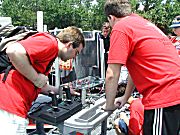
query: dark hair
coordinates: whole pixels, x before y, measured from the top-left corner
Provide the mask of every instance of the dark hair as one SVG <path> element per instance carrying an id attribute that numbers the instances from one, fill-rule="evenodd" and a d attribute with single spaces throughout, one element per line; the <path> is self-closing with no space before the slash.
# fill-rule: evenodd
<path id="1" fill-rule="evenodd" d="M 73 42 L 73 48 L 75 48 L 79 47 L 80 43 L 82 43 L 84 49 L 85 45 L 85 41 L 84 37 L 82 33 L 78 28 L 74 26 L 69 26 L 71 27 L 64 28 L 56 37 L 63 43 Z"/>
<path id="2" fill-rule="evenodd" d="M 125 90 L 127 85 L 127 83 L 120 83 L 119 85 L 118 83 L 117 94 L 116 92 L 116 97 L 120 97 L 124 95 L 125 94 Z"/>
<path id="3" fill-rule="evenodd" d="M 104 6 L 104 9 L 106 16 L 113 15 L 116 17 L 120 18 L 123 17 L 130 15 L 132 13 L 131 10 L 131 5 L 129 1 L 130 0 L 107 0 Z"/>
<path id="4" fill-rule="evenodd" d="M 102 24 L 102 28 L 110 28 L 110 26 L 109 22 L 105 22 Z"/>

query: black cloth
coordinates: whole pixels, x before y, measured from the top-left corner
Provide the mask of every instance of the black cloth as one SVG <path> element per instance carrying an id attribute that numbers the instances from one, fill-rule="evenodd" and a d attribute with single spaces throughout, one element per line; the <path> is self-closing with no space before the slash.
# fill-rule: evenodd
<path id="1" fill-rule="evenodd" d="M 105 65 L 105 72 L 106 72 L 108 65 L 107 63 L 108 59 L 108 53 L 107 52 L 109 51 L 110 43 L 110 35 L 109 35 L 106 37 L 105 37 L 101 34 L 100 33 L 100 38 L 103 39 L 104 47 L 105 51 L 104 55 Z"/>
<path id="2" fill-rule="evenodd" d="M 110 44 L 110 36 L 109 35 L 106 37 L 104 37 L 101 33 L 100 35 L 101 39 L 103 39 L 105 52 L 106 54 L 109 50 Z"/>
<path id="3" fill-rule="evenodd" d="M 156 135 L 179 135 L 180 129 L 180 106 L 179 104 L 177 105 L 165 108 L 161 108 L 150 110 L 145 110 L 144 115 L 143 133 L 143 135 L 153 135 L 153 131 L 155 134 Z"/>

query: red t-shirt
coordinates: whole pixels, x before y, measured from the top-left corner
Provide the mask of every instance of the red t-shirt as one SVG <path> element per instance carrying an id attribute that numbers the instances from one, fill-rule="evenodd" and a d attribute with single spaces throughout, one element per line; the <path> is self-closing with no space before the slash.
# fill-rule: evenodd
<path id="1" fill-rule="evenodd" d="M 110 38 L 110 48 L 109 52 L 108 63 L 114 63 L 125 64 L 132 78 L 135 85 L 138 90 L 143 96 L 143 102 L 145 109 L 151 109 L 172 106 L 180 103 L 180 60 L 178 56 L 175 48 L 172 44 L 168 37 L 161 32 L 157 27 L 148 21 L 135 14 L 123 18 L 113 27 Z"/>
<path id="2" fill-rule="evenodd" d="M 142 128 L 144 120 L 144 107 L 142 103 L 142 99 L 138 98 L 138 99 L 132 101 L 132 103 L 130 105 L 130 116 L 129 125 L 128 129 L 129 135 L 142 135 L 142 130 L 143 132 Z"/>
<path id="3" fill-rule="evenodd" d="M 31 103 L 36 99 L 38 94 L 40 93 L 40 89 L 35 88 L 33 84 L 23 76 L 16 70 L 11 70 L 9 73 L 5 82 L 0 81 L 0 109 L 2 109 L 6 111 L 17 115 L 21 117 L 27 117 L 27 113 L 31 107 Z M 46 68 L 50 61 L 56 57 L 57 57 L 58 53 L 58 45 L 57 41 L 54 37 L 47 33 L 38 33 L 24 40 L 18 42 L 23 45 L 27 52 L 29 58 L 32 65 L 39 73 L 43 73 L 47 75 L 49 71 L 46 72 Z M 5 74 L 0 74 L 0 79 L 1 81 L 4 75 Z"/>

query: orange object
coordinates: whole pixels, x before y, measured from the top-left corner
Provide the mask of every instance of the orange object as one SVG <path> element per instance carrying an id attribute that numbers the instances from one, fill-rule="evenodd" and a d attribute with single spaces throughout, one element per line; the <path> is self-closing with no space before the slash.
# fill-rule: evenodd
<path id="1" fill-rule="evenodd" d="M 65 62 L 61 60 L 60 60 L 59 64 L 60 62 L 60 69 L 65 70 L 72 70 L 72 59 L 71 59 L 69 60 L 68 60 Z"/>

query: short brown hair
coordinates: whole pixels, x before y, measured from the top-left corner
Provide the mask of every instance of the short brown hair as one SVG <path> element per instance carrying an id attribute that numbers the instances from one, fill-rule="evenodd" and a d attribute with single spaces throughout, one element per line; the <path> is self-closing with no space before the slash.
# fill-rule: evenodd
<path id="1" fill-rule="evenodd" d="M 105 28 L 105 29 L 109 29 L 110 27 L 110 26 L 109 22 L 104 22 L 102 25 L 102 29 Z"/>
<path id="2" fill-rule="evenodd" d="M 132 13 L 131 10 L 131 5 L 129 1 L 130 0 L 107 0 L 104 6 L 104 9 L 106 16 L 113 15 L 116 17 L 120 18 L 123 17 L 130 15 Z"/>
<path id="3" fill-rule="evenodd" d="M 69 26 L 69 27 L 63 29 L 56 37 L 63 43 L 67 43 L 72 41 L 73 42 L 74 42 L 76 46 L 74 47 L 79 47 L 80 43 L 82 43 L 84 49 L 85 45 L 85 41 L 84 37 L 82 33 L 77 27 L 73 26 Z"/>

